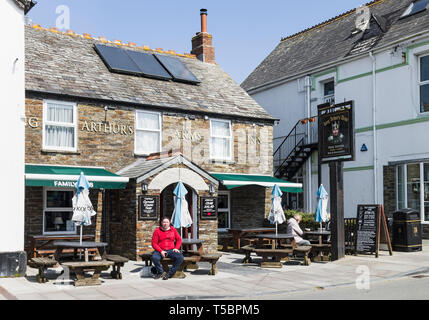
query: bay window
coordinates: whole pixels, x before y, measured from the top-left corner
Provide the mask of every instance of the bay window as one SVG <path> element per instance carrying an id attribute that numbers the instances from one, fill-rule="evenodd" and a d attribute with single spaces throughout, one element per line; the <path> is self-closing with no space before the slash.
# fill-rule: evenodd
<path id="1" fill-rule="evenodd" d="M 398 165 L 396 169 L 396 189 L 397 209 L 410 208 L 417 210 L 422 218 L 422 222 L 429 222 L 429 163 L 419 162 L 421 163 L 411 163 Z"/>

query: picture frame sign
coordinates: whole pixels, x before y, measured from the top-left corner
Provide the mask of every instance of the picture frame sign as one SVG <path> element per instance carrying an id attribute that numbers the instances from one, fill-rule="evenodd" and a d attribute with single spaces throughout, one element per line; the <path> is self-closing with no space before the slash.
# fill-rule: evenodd
<path id="1" fill-rule="evenodd" d="M 217 202 L 217 198 L 215 197 L 201 197 L 200 209 L 201 213 L 201 219 L 204 220 L 213 220 L 217 219 L 217 208 L 218 210 Z"/>
<path id="2" fill-rule="evenodd" d="M 156 220 L 158 219 L 159 211 L 159 196 L 139 196 L 139 220 Z"/>
<path id="3" fill-rule="evenodd" d="M 354 135 L 354 122 L 353 101 L 348 101 L 343 103 L 332 105 L 324 104 L 318 106 L 318 115 L 319 123 L 318 127 L 319 133 L 319 141 L 320 159 L 321 163 L 325 163 L 333 161 L 353 161 L 355 156 Z"/>

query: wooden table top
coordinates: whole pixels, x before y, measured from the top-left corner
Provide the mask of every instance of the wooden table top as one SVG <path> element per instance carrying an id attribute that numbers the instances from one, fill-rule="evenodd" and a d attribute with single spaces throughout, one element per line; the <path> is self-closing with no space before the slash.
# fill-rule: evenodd
<path id="1" fill-rule="evenodd" d="M 331 232 L 330 231 L 322 230 L 323 231 L 317 230 L 313 230 L 315 231 L 304 231 L 304 234 L 307 235 L 331 235 Z"/>
<path id="2" fill-rule="evenodd" d="M 277 233 L 279 234 L 272 233 L 274 234 L 265 234 L 257 235 L 254 237 L 265 239 L 270 239 L 274 240 L 279 239 L 293 239 L 294 237 L 295 236 L 291 233 L 287 234 Z"/>
<path id="3" fill-rule="evenodd" d="M 184 238 L 186 239 L 182 239 L 182 244 L 186 244 L 184 245 L 191 244 L 201 244 L 205 241 L 204 240 L 198 239 L 190 239 Z"/>
<path id="4" fill-rule="evenodd" d="M 29 237 L 36 240 L 60 240 L 65 239 L 78 240 L 80 239 L 80 235 L 34 235 Z M 93 239 L 96 237 L 93 235 L 83 235 L 82 238 L 85 239 Z"/>
<path id="5" fill-rule="evenodd" d="M 232 228 L 228 229 L 228 232 L 271 232 L 275 231 L 275 228 L 263 227 L 259 228 Z"/>
<path id="6" fill-rule="evenodd" d="M 105 247 L 109 244 L 102 242 L 82 241 L 82 243 L 79 242 L 81 241 L 56 241 L 52 244 L 55 246 L 60 247 L 79 248 L 88 248 L 101 247 Z"/>

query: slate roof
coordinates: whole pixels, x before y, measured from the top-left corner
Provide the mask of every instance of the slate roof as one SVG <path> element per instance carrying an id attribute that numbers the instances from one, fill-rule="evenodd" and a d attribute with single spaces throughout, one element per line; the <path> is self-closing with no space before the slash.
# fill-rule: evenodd
<path id="1" fill-rule="evenodd" d="M 31 9 L 31 8 L 37 4 L 38 3 L 32 0 L 15 0 L 15 3 L 22 9 L 23 9 L 25 14 L 27 14 Z"/>
<path id="2" fill-rule="evenodd" d="M 286 78 L 303 75 L 322 65 L 336 61 L 342 58 L 353 56 L 350 52 L 356 44 L 359 35 L 351 37 L 351 32 L 355 27 L 356 14 L 354 9 L 306 30 L 283 39 L 264 61 L 245 79 L 241 85 L 246 91 L 252 90 Z M 404 37 L 423 31 L 429 31 L 429 10 L 398 20 L 401 15 L 413 0 L 377 0 L 367 4 L 372 14 L 379 18 L 386 30 L 373 45 L 358 51 L 355 55 L 370 51 L 399 40 Z"/>
<path id="3" fill-rule="evenodd" d="M 71 36 L 38 28 L 26 26 L 25 30 L 26 52 L 26 91 L 49 93 L 83 98 L 104 100 L 150 106 L 160 109 L 202 113 L 208 115 L 231 116 L 273 121 L 275 120 L 226 73 L 218 65 L 205 63 L 195 59 L 177 56 L 186 66 L 202 82 L 196 85 L 111 73 L 93 48 L 95 43 L 103 43 L 98 40 L 85 38 L 81 36 Z"/>

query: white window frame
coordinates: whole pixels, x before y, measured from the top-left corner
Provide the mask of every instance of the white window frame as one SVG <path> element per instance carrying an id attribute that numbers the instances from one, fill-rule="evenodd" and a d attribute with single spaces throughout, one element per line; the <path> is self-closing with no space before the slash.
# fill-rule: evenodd
<path id="1" fill-rule="evenodd" d="M 210 119 L 210 142 L 209 140 L 210 148 L 210 158 L 211 160 L 226 161 L 232 161 L 233 157 L 233 142 L 232 127 L 232 123 L 230 120 L 216 119 Z M 214 153 L 212 141 L 212 138 L 216 138 L 229 139 L 230 143 L 229 142 L 230 152 L 230 157 L 223 158 L 215 156 Z M 212 133 L 213 128 L 212 121 L 228 123 L 229 127 L 229 132 L 230 132 L 229 136 L 216 136 Z"/>
<path id="2" fill-rule="evenodd" d="M 135 125 L 134 142 L 135 140 L 134 147 L 134 154 L 143 156 L 147 156 L 152 153 L 161 152 L 162 150 L 162 115 L 160 112 L 156 112 L 143 110 L 135 110 L 135 117 L 134 121 Z M 158 132 L 160 137 L 159 149 L 149 153 L 141 151 L 142 150 L 137 150 L 137 131 L 154 132 Z M 158 115 L 159 123 L 159 130 L 149 129 L 142 129 L 138 128 L 138 120 L 137 122 L 138 113 L 154 114 Z"/>
<path id="3" fill-rule="evenodd" d="M 396 209 L 399 210 L 399 195 L 398 195 L 400 191 L 398 187 L 398 170 L 400 165 L 403 169 L 403 179 L 405 187 L 404 188 L 404 194 L 403 196 L 405 207 L 408 207 L 408 197 L 407 193 L 408 191 L 408 187 L 407 166 L 413 164 L 419 164 L 420 174 L 419 180 L 420 188 L 420 216 L 422 224 L 429 224 L 429 220 L 425 221 L 425 212 L 424 189 L 424 164 L 428 162 L 411 162 L 397 165 L 396 170 L 396 179 L 395 183 L 396 195 Z"/>
<path id="4" fill-rule="evenodd" d="M 231 192 L 229 191 L 218 191 L 218 196 L 223 195 L 227 195 L 228 197 L 228 209 L 218 208 L 218 214 L 219 216 L 219 212 L 228 212 L 228 227 L 226 228 L 220 228 L 219 227 L 218 232 L 227 232 L 227 231 L 231 226 Z"/>
<path id="5" fill-rule="evenodd" d="M 45 213 L 48 212 L 61 212 L 68 211 L 73 212 L 73 208 L 71 206 L 70 209 L 66 208 L 48 208 L 47 205 L 47 192 L 50 191 L 73 191 L 76 189 L 70 188 L 62 188 L 44 187 L 43 190 L 43 225 L 42 227 L 43 235 L 73 235 L 77 234 L 77 228 L 75 224 L 74 225 L 74 231 L 45 231 Z"/>
<path id="6" fill-rule="evenodd" d="M 335 80 L 333 77 L 332 79 L 324 80 L 322 83 L 322 91 L 323 99 L 322 97 L 323 103 L 327 103 L 328 102 L 332 104 L 335 104 Z M 325 95 L 325 84 L 332 82 L 333 82 L 334 86 L 334 93 L 329 95 Z"/>
<path id="7" fill-rule="evenodd" d="M 77 103 L 55 100 L 43 100 L 43 112 L 42 143 L 42 149 L 48 151 L 64 151 L 77 152 L 78 138 L 78 134 Z M 71 147 L 46 146 L 46 126 L 51 125 L 57 126 L 74 128 L 74 146 L 70 148 Z M 73 107 L 73 124 L 49 121 L 47 121 L 47 112 L 49 103 L 69 105 Z"/>
<path id="8" fill-rule="evenodd" d="M 429 85 L 429 80 L 423 81 L 421 81 L 421 59 L 425 57 L 429 57 L 429 54 L 423 54 L 418 57 L 418 75 L 417 73 L 418 81 L 418 98 L 419 96 L 418 103 L 418 110 L 420 114 L 429 114 L 429 110 L 427 111 L 421 111 L 421 107 L 420 102 L 421 102 L 421 98 L 420 91 L 421 93 L 420 87 L 424 85 Z"/>

